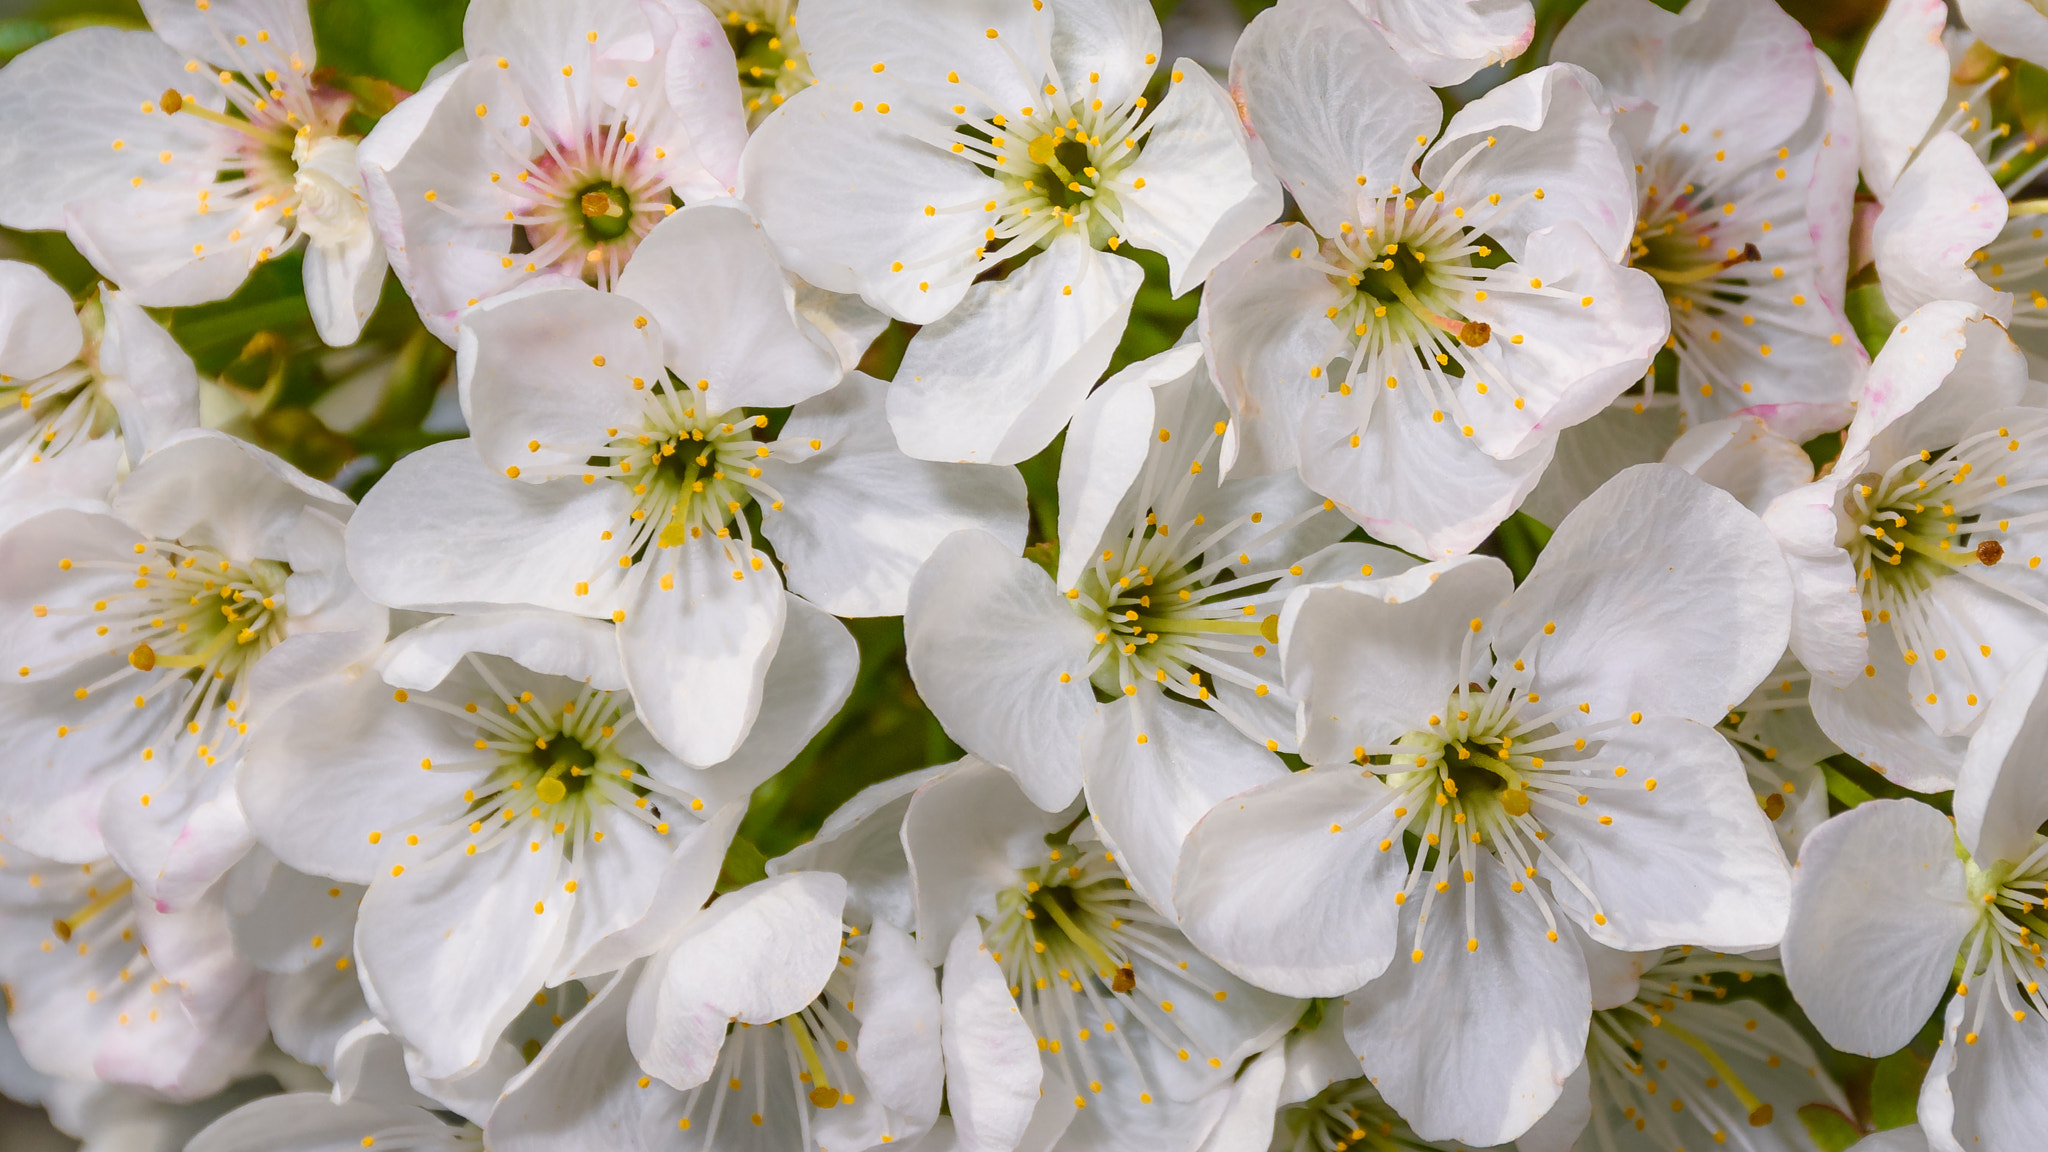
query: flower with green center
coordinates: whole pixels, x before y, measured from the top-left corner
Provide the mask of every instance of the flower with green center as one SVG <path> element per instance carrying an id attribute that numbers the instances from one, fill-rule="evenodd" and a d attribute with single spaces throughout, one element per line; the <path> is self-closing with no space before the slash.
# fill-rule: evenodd
<path id="1" fill-rule="evenodd" d="M 332 675 L 293 695 L 250 752 L 241 795 L 252 825 L 263 844 L 295 869 L 367 886 L 355 935 L 357 966 L 382 1018 L 413 1052 L 418 1076 L 447 1081 L 481 1067 L 505 1028 L 541 988 L 603 975 L 661 947 L 675 919 L 708 896 L 750 789 L 782 766 L 833 712 L 845 689 L 816 700 L 816 681 L 840 676 L 845 657 L 791 642 L 768 677 L 769 723 L 719 769 L 689 768 L 651 735 L 627 686 L 610 624 L 531 609 L 448 617 L 405 633 L 377 659 L 374 672 Z"/>
<path id="2" fill-rule="evenodd" d="M 1965 740 L 2013 667 L 2048 635 L 2048 573 L 2041 572 L 2041 519 L 2048 514 L 2048 464 L 2033 446 L 2048 430 L 2048 409 L 2036 408 L 2023 354 L 1995 320 L 1965 303 L 1933 303 L 1905 319 L 1875 361 L 1856 418 L 1845 434 L 1842 456 L 1826 476 L 1777 498 L 1765 516 L 1791 563 L 1798 597 L 1792 650 L 1820 682 L 1810 694 L 1815 716 L 1830 738 L 1906 787 L 1931 791 L 1952 787 Z"/>
<path id="3" fill-rule="evenodd" d="M 433 446 L 403 459 L 370 493 L 350 541 L 370 594 L 387 603 L 431 610 L 473 604 L 539 605 L 619 624 L 618 644 L 645 723 L 689 764 L 710 766 L 733 754 L 763 706 L 763 676 L 788 632 L 851 648 L 846 633 L 822 614 L 878 615 L 902 612 L 912 573 L 944 536 L 960 528 L 987 529 L 1021 549 L 1025 520 L 1022 479 L 1012 470 L 915 462 L 897 451 L 882 409 L 883 384 L 857 373 L 842 382 L 838 358 L 795 312 L 793 293 L 750 217 L 733 207 L 705 206 L 682 210 L 650 234 L 616 293 L 547 290 L 480 308 L 467 321 L 461 379 L 474 438 Z M 772 410 L 796 404 L 774 437 Z"/>
<path id="4" fill-rule="evenodd" d="M 190 360 L 171 337 L 126 295 L 107 287 L 77 304 L 39 268 L 9 261 L 0 265 L 0 326 L 7 334 L 0 342 L 0 475 L 106 439 L 135 460 L 172 433 L 197 425 L 199 381 Z"/>
<path id="5" fill-rule="evenodd" d="M 1486 1146 L 1517 1137 L 1545 1112 L 1585 1049 L 1589 981 L 1575 936 L 1634 950 L 1703 941 L 1730 951 L 1770 947 L 1782 934 L 1789 883 L 1784 857 L 1732 747 L 1712 728 L 1768 674 L 1783 650 L 1791 600 L 1772 541 L 1750 511 L 1674 466 L 1648 465 L 1623 472 L 1567 517 L 1520 588 L 1491 557 L 1423 565 L 1389 578 L 1311 585 L 1291 593 L 1280 621 L 1281 662 L 1302 714 L 1301 757 L 1314 767 L 1219 802 L 1189 834 L 1173 883 L 1183 931 L 1229 970 L 1259 986 L 1298 996 L 1347 996 L 1346 1036 L 1379 1089 L 1423 1137 Z"/>
<path id="6" fill-rule="evenodd" d="M 988 536 L 963 535 L 945 543 L 917 578 L 906 619 L 907 658 L 924 700 L 961 745 L 1012 772 L 1037 805 L 1058 811 L 1085 785 L 1097 827 L 1139 894 L 1171 916 L 1171 874 L 1188 827 L 1216 801 L 1282 773 L 1273 751 L 1296 752 L 1295 703 L 1282 687 L 1277 643 L 1280 605 L 1297 584 L 1404 570 L 1414 559 L 1378 545 L 1335 542 L 1349 525 L 1290 475 L 1224 480 L 1218 465 L 1228 416 L 1192 342 L 1131 367 L 1092 393 L 1070 428 L 1060 479 L 1060 550 L 1050 573 Z"/>
<path id="7" fill-rule="evenodd" d="M 1879 1057 L 1908 1043 L 1953 988 L 1942 1019 L 1942 1045 L 1921 1088 L 1918 1115 L 1932 1149 L 2024 1147 L 2048 1122 L 2048 1106 L 2027 1086 L 2048 1044 L 2048 964 L 2040 937 L 2048 932 L 2048 777 L 2038 745 L 2048 717 L 2048 653 L 2036 652 L 2014 669 L 1971 737 L 1955 787 L 1954 819 L 1913 800 L 1871 800 L 1827 821 L 1806 840 L 1795 875 L 1791 921 L 1782 950 L 1787 983 L 1824 1039 L 1843 1051 Z"/>
<path id="8" fill-rule="evenodd" d="M 744 193 L 796 273 L 822 288 L 855 294 L 899 320 L 921 325 L 892 384 L 889 416 L 904 451 L 920 459 L 1012 464 L 1036 455 L 1065 425 L 1110 360 L 1143 276 L 1137 264 L 1115 254 L 1126 242 L 1166 256 L 1173 292 L 1183 294 L 1280 211 L 1279 187 L 1256 158 L 1229 94 L 1191 60 L 1173 64 L 1156 107 L 1146 92 L 1160 66 L 1160 30 L 1150 6 L 1130 0 L 1003 0 L 971 7 L 944 0 L 905 0 L 885 14 L 858 0 L 803 0 L 800 28 L 816 84 L 794 96 L 756 132 L 743 161 Z"/>
<path id="9" fill-rule="evenodd" d="M 144 5 L 153 33 L 89 27 L 36 46 L 0 71 L 0 108 L 20 128 L 0 148 L 0 216 L 13 228 L 64 229 L 83 254 L 139 304 L 160 307 L 200 304 L 232 295 L 258 263 L 283 255 L 306 238 L 305 294 L 321 337 L 334 346 L 354 343 L 375 304 L 386 266 L 385 251 L 371 226 L 356 162 L 357 141 L 341 129 L 355 102 L 348 93 L 314 80 L 317 52 L 304 0 L 275 4 L 237 0 L 151 0 Z M 88 105 L 58 111 L 50 96 L 80 73 L 106 78 Z"/>
<path id="10" fill-rule="evenodd" d="M 231 949 L 220 889 L 179 912 L 159 911 L 110 859 L 62 863 L 30 853 L 12 839 L 0 844 L 0 931 L 7 935 L 4 1000 L 12 1041 L 29 1067 L 46 1077 L 143 1089 L 158 1097 L 187 1102 L 213 1095 L 241 1074 L 267 1034 L 260 973 Z"/>
<path id="11" fill-rule="evenodd" d="M 461 312 L 536 280 L 568 281 L 613 290 L 651 230 L 680 206 L 730 195 L 747 132 L 744 113 L 731 89 L 731 56 L 717 18 L 691 2 L 649 9 L 627 0 L 492 0 L 469 8 L 463 27 L 467 61 L 436 80 L 365 138 L 362 168 L 373 216 L 395 254 L 394 267 L 430 330 L 454 344 Z"/>
<path id="12" fill-rule="evenodd" d="M 1277 1040 L 1300 1014 L 1300 1003 L 1253 989 L 1218 967 L 1128 887 L 1116 856 L 1091 835 L 1079 806 L 1057 815 L 1035 807 L 1005 773 L 970 756 L 922 786 L 911 798 L 901 831 L 916 905 L 919 944 L 927 960 L 942 961 L 942 1031 L 952 1115 L 965 1146 L 1012 1147 L 1027 1126 L 1114 1148 L 1145 1145 L 1184 1152 L 1200 1145 L 1229 1095 L 1239 1063 Z"/>
<path id="13" fill-rule="evenodd" d="M 1677 15 L 1636 0 L 1604 0 L 1581 9 L 1560 34 L 1553 58 L 1585 64 L 1623 114 L 1616 121 L 1634 151 L 1641 200 L 1629 260 L 1657 280 L 1669 304 L 1680 401 L 1693 424 L 1751 410 L 1799 441 L 1844 425 L 1867 359 L 1843 311 L 1857 154 L 1856 121 L 1847 85 L 1798 24 L 1775 5 L 1751 0 L 1699 0 Z"/>
<path id="14" fill-rule="evenodd" d="M 64 502 L 19 519 L 3 538 L 7 563 L 0 567 L 0 615 L 14 622 L 0 642 L 10 674 L 0 704 L 17 734 L 16 755 L 0 768 L 0 800 L 24 846 L 54 858 L 79 861 L 112 854 L 145 894 L 174 909 L 198 899 L 250 844 L 233 786 L 251 725 L 305 674 L 316 675 L 373 651 L 384 640 L 387 614 L 356 591 L 343 566 L 343 522 L 354 509 L 345 496 L 242 440 L 190 429 L 161 444 L 114 488 L 106 504 Z M 270 653 L 284 646 L 305 654 L 295 672 L 273 676 Z"/>
<path id="15" fill-rule="evenodd" d="M 1520 503 L 1548 465 L 1557 431 L 1591 417 L 1644 372 L 1667 333 L 1667 310 L 1651 276 L 1622 266 L 1635 206 L 1631 177 L 1610 136 L 1610 115 L 1596 80 L 1571 64 L 1545 67 L 1500 85 L 1444 123 L 1441 99 L 1403 67 L 1379 29 L 1349 0 L 1305 0 L 1261 13 L 1233 56 L 1232 91 L 1307 222 L 1271 227 L 1219 266 L 1202 302 L 1201 335 L 1233 419 L 1222 462 L 1230 475 L 1294 471 L 1377 538 L 1432 560 L 1469 551 Z"/>

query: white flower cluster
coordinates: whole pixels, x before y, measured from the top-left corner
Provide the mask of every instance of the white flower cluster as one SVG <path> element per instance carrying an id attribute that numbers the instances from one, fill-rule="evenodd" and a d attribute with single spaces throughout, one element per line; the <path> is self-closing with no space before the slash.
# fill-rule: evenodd
<path id="1" fill-rule="evenodd" d="M 1834 1069 L 1927 1039 L 1916 1125 L 1869 1136 L 1868 1148 L 2027 1152 L 2048 1142 L 2048 837 L 2048 263 L 2040 122 L 1993 114 L 1993 88 L 2048 58 L 2048 16 L 2021 1 L 1891 2 L 1848 82 L 1772 0 L 1589 0 L 1534 67 L 1471 97 L 1535 36 L 1524 0 L 1280 0 L 1243 29 L 1224 79 L 1163 47 L 1145 0 L 656 0 L 471 0 L 460 54 L 370 128 L 319 69 L 305 0 L 141 0 L 152 31 L 70 31 L 0 70 L 0 225 L 63 231 L 108 283 L 80 303 L 33 265 L 0 263 L 0 622 L 0 1085 L 110 1148 L 758 1152 L 1386 1152 L 1515 1144 L 1526 1152 L 1814 1149 L 1871 1127 Z M 357 341 L 389 270 L 455 358 L 464 437 L 401 457 L 359 503 L 201 415 L 202 378 L 151 310 L 217 301 L 304 239 L 305 301 L 328 344 Z M 762 875 L 731 863 L 748 802 L 846 705 L 863 657 L 841 617 L 902 617 L 909 675 L 965 758 L 868 787 Z M 1134 249 L 1201 305 L 1181 342 L 1106 379 L 1147 274 Z M 1514 515 L 1556 529 L 1524 578 L 1481 547 Z M 1057 443 L 1056 512 L 1034 511 L 1018 467 Z M 914 334 L 887 382 L 856 367 L 889 324 Z M 1851 273 L 1901 320 L 1851 327 Z M 1831 761 L 1847 753 L 1893 798 L 1875 799 Z"/>

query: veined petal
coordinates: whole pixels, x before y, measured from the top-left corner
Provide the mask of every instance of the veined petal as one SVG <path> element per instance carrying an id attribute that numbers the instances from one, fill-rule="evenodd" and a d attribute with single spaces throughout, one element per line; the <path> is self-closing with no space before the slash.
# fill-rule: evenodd
<path id="1" fill-rule="evenodd" d="M 1016 884 L 1018 871 L 1045 859 L 1045 835 L 1067 824 L 1072 818 L 1017 802 L 1024 796 L 1008 775 L 970 756 L 915 792 L 904 818 L 902 840 L 908 860 L 916 907 L 918 941 L 927 961 L 943 962 L 955 932 L 964 927 L 980 937 L 976 916 L 994 918 L 997 893 Z"/>
<path id="2" fill-rule="evenodd" d="M 54 371 L 75 360 L 84 344 L 84 333 L 69 294 L 45 272 L 33 264 L 0 260 L 0 368 L 9 377 L 28 380 Z"/>
<path id="3" fill-rule="evenodd" d="M 1876 800 L 1830 819 L 1806 838 L 1793 879 L 1791 917 L 1781 950 L 1788 984 L 1824 1039 L 1845 1051 L 1880 1057 L 1905 1044 L 1920 1028 L 1944 992 L 1965 933 L 1977 915 L 1968 901 L 1963 864 L 1956 856 L 1950 822 L 1935 809 L 1911 800 Z"/>
<path id="4" fill-rule="evenodd" d="M 1040 1100 L 1043 1071 L 1032 1032 L 1010 994 L 1002 972 L 983 943 L 977 924 L 964 922 L 946 949 L 942 980 L 942 1037 L 948 1094 L 961 1152 L 1005 1152 L 1020 1148 Z"/>
<path id="5" fill-rule="evenodd" d="M 178 0 L 142 0 L 143 11 L 153 28 L 171 48 L 216 66 L 245 71 L 250 63 L 281 61 L 294 64 L 294 69 L 310 73 L 316 62 L 315 41 L 305 0 L 210 0 L 205 8 Z"/>
<path id="6" fill-rule="evenodd" d="M 2048 650 L 2029 656 L 2001 686 L 1972 736 L 1953 798 L 1957 836 L 1975 859 L 1986 865 L 1999 860 L 2019 864 L 2033 848 L 2036 830 L 2048 817 L 2048 785 L 2043 760 L 2031 751 L 2043 746 L 2048 720 L 2048 700 L 2041 697 L 2042 680 L 2048 673 Z"/>
<path id="7" fill-rule="evenodd" d="M 1950 13 L 1944 0 L 1904 0 L 1888 6 L 1871 32 L 1857 61 L 1855 95 L 1861 139 L 1861 167 L 1864 179 L 1880 202 L 1888 201 L 1898 177 L 1946 109 L 1951 62 L 1941 37 Z"/>
<path id="8" fill-rule="evenodd" d="M 1442 120 L 1441 102 L 1425 83 L 1411 74 L 1385 38 L 1349 0 L 1308 0 L 1261 12 L 1240 39 L 1232 59 L 1231 88 L 1255 139 L 1262 143 L 1276 173 L 1318 234 L 1331 235 L 1350 217 L 1359 186 L 1409 180 L 1409 167 Z"/>
<path id="9" fill-rule="evenodd" d="M 102 290 L 106 326 L 99 353 L 103 378 L 101 386 L 121 417 L 121 432 L 131 463 L 139 463 L 142 456 L 164 444 L 175 434 L 200 425 L 200 380 L 190 357 L 169 333 L 132 300 L 120 292 Z"/>
<path id="10" fill-rule="evenodd" d="M 1408 864 L 1404 856 L 1382 847 L 1400 819 L 1394 815 L 1396 795 L 1372 773 L 1339 764 L 1281 778 L 1219 803 L 1189 831 L 1174 878 L 1173 893 L 1181 927 L 1190 940 L 1234 974 L 1261 988 L 1297 996 L 1338 996 L 1381 975 L 1395 954 L 1398 908 L 1394 899 Z"/>
<path id="11" fill-rule="evenodd" d="M 1462 83 L 1487 66 L 1503 63 L 1520 55 L 1531 43 L 1535 30 L 1534 7 L 1525 0 L 1464 0 L 1444 6 L 1415 0 L 1365 0 L 1359 4 L 1412 72 L 1431 86 L 1446 87 Z"/>
<path id="12" fill-rule="evenodd" d="M 2012 297 L 1985 284 L 1970 267 L 1971 259 L 1995 239 L 2008 221 L 2006 197 L 1967 143 L 1952 132 L 1942 132 L 1921 148 L 1916 160 L 1900 176 L 1873 231 L 1872 246 L 1886 301 L 1895 313 L 1905 316 L 1929 302 L 1954 300 L 1973 304 L 2001 320 L 2011 317 Z"/>
<path id="13" fill-rule="evenodd" d="M 986 532 L 958 532 L 940 544 L 913 580 L 905 621 L 907 660 L 921 695 L 949 734 L 974 754 L 1009 771 L 1037 805 L 1055 811 L 1070 803 L 1082 784 L 1079 735 L 1096 707 L 1086 665 L 1095 643 L 1086 623 L 1069 608 L 1044 571 Z"/>
<path id="14" fill-rule="evenodd" d="M 1344 1020 L 1347 1038 L 1385 1098 L 1427 1139 L 1452 1139 L 1483 1148 L 1519 1137 L 1554 1105 L 1572 1071 L 1583 1061 L 1590 1016 L 1584 956 L 1568 938 L 1546 939 L 1546 923 L 1532 893 L 1512 894 L 1503 866 L 1479 856 L 1473 882 L 1454 882 L 1424 923 L 1416 923 L 1420 901 L 1410 901 L 1402 913 L 1401 937 L 1413 951 L 1395 957 L 1384 976 L 1349 996 Z"/>
<path id="15" fill-rule="evenodd" d="M 973 284 L 958 307 L 913 337 L 889 392 L 888 413 L 903 451 L 922 460 L 1014 464 L 1035 455 L 1063 428 L 1106 366 L 1121 336 L 1143 275 L 1133 261 L 1094 250 L 1079 236 L 1068 232 L 1004 280 Z M 1004 350 L 992 363 L 991 351 Z"/>
<path id="16" fill-rule="evenodd" d="M 1961 996 L 1951 999 L 1944 1017 L 1942 1041 L 1922 1085 L 1917 1111 L 1927 1147 L 1935 1152 L 1963 1152 L 1967 1149 L 2025 1145 L 2048 1121 L 2048 1109 L 2032 1086 L 2042 1061 L 2048 1059 L 2048 1024 L 2039 1013 L 2028 1011 L 2020 1022 L 1995 1009 L 1985 1013 Z"/>
<path id="17" fill-rule="evenodd" d="M 1867 652 L 1868 663 L 1840 687 L 1816 682 L 1810 696 L 1815 720 L 1830 739 L 1889 780 L 1919 792 L 1939 792 L 1955 788 L 1967 750 L 1967 736 L 1939 734 L 1917 715 L 1905 665 L 1891 628 L 1877 628 L 1870 633 Z"/>
<path id="18" fill-rule="evenodd" d="M 1968 28 L 1987 44 L 2004 54 L 2018 57 L 2030 63 L 2048 66 L 2048 16 L 2020 0 L 1958 0 L 1958 8 Z"/>
<path id="19" fill-rule="evenodd" d="M 1286 769 L 1276 756 L 1242 734 L 1217 713 L 1176 702 L 1161 692 L 1142 688 L 1137 696 L 1123 698 L 1100 709 L 1081 735 L 1088 808 L 1096 826 L 1135 890 L 1166 917 L 1177 919 L 1172 898 L 1174 874 L 1186 836 L 1200 818 L 1222 799 L 1283 777 Z"/>
<path id="20" fill-rule="evenodd" d="M 978 529 L 998 538 L 1014 553 L 1024 549 L 1027 524 L 1024 483 L 1015 469 L 1005 466 L 935 463 L 906 456 L 898 447 L 884 408 L 888 384 L 856 372 L 830 392 L 805 402 L 793 412 L 780 434 L 786 443 L 822 445 L 814 454 L 785 464 L 771 456 L 761 464 L 764 480 L 783 496 L 781 510 L 766 513 L 761 531 L 774 543 L 791 589 L 842 617 L 902 614 L 914 574 L 944 539 L 959 530 Z"/>

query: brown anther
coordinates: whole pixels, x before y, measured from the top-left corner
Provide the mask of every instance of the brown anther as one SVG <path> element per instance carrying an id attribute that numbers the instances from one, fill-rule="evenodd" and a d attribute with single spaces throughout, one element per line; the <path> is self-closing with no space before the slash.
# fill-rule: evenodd
<path id="1" fill-rule="evenodd" d="M 838 1089 L 827 1086 L 821 1086 L 811 1090 L 808 1095 L 812 1104 L 821 1109 L 829 1109 L 835 1107 L 840 1101 L 841 1094 Z"/>
<path id="2" fill-rule="evenodd" d="M 158 102 L 164 114 L 175 114 L 182 109 L 183 101 L 182 96 L 174 89 L 167 88 L 160 97 Z"/>
<path id="3" fill-rule="evenodd" d="M 1126 993 L 1132 991 L 1135 987 L 1135 971 L 1129 967 L 1119 967 L 1116 972 L 1111 984 L 1112 991 L 1116 993 Z"/>
<path id="4" fill-rule="evenodd" d="M 1763 1127 L 1771 1123 L 1774 1113 L 1773 1105 L 1767 1102 L 1761 1104 L 1749 1114 L 1748 1121 L 1752 1127 Z"/>
<path id="5" fill-rule="evenodd" d="M 2004 554 L 2004 550 L 2001 544 L 1994 540 L 1987 540 L 1977 545 L 1975 551 L 1978 561 L 1986 566 L 1994 566 L 2002 560 Z"/>
<path id="6" fill-rule="evenodd" d="M 1761 252 L 1754 243 L 1745 243 L 1739 262 L 1745 263 L 1750 262 L 1760 262 L 1762 258 Z"/>
<path id="7" fill-rule="evenodd" d="M 583 194 L 580 199 L 580 206 L 584 216 L 611 216 L 619 214 L 618 210 L 610 196 L 604 190 L 593 190 Z"/>
<path id="8" fill-rule="evenodd" d="M 71 939 L 73 931 L 72 925 L 63 919 L 55 919 L 52 923 L 53 930 L 60 941 L 67 942 Z"/>
<path id="9" fill-rule="evenodd" d="M 1763 809 L 1768 818 L 1775 821 L 1782 815 L 1785 809 L 1785 802 L 1782 793 L 1773 792 L 1766 797 L 1763 802 Z"/>
<path id="10" fill-rule="evenodd" d="M 1488 343 L 1490 339 L 1490 327 L 1487 323 L 1467 321 L 1463 325 L 1458 337 L 1463 344 L 1469 347 L 1479 347 Z"/>
<path id="11" fill-rule="evenodd" d="M 131 652 L 128 658 L 131 665 L 139 671 L 147 672 L 153 670 L 156 664 L 156 655 L 151 647 L 146 643 L 137 645 Z"/>

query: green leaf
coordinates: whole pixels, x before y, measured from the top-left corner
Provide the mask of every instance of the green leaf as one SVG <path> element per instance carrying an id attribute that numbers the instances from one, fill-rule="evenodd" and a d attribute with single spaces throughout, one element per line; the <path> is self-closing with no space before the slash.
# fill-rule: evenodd
<path id="1" fill-rule="evenodd" d="M 736 836 L 730 845 L 716 883 L 716 891 L 724 894 L 766 878 L 765 866 L 768 859 L 755 844 L 743 836 Z"/>
<path id="2" fill-rule="evenodd" d="M 1879 1130 L 1908 1126 L 1917 1122 L 1917 1101 L 1921 1085 L 1927 1070 L 1927 1064 L 1910 1049 L 1902 1049 L 1877 1062 L 1870 1091 L 1872 1126 Z"/>
<path id="3" fill-rule="evenodd" d="M 1798 1116 L 1816 1147 L 1822 1152 L 1843 1152 L 1859 1141 L 1863 1135 L 1851 1119 L 1832 1107 L 1822 1104 L 1807 1104 L 1798 1108 Z"/>
<path id="4" fill-rule="evenodd" d="M 1884 298 L 1882 289 L 1873 276 L 1868 282 L 1850 288 L 1846 296 L 1845 309 L 1854 331 L 1868 353 L 1874 356 L 1882 349 L 1899 320 Z"/>

